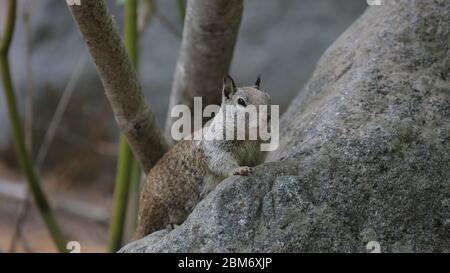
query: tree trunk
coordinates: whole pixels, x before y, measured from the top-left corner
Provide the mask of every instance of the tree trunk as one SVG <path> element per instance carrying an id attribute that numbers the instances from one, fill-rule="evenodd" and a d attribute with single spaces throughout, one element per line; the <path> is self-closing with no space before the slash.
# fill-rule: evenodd
<path id="1" fill-rule="evenodd" d="M 170 133 L 171 126 L 174 121 L 170 115 L 173 106 L 180 104 L 188 105 L 192 109 L 194 96 L 199 96 L 203 97 L 203 105 L 212 104 L 220 104 L 221 95 L 222 79 L 229 71 L 235 45 L 237 38 L 243 10 L 243 0 L 190 0 L 188 2 L 182 42 L 174 79 L 168 112 L 166 127 L 166 133 L 167 139 L 171 140 Z"/>

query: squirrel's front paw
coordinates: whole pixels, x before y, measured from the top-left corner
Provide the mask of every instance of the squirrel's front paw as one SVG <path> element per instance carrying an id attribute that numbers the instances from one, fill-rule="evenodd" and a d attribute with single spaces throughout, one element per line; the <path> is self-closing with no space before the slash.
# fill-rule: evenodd
<path id="1" fill-rule="evenodd" d="M 180 225 L 171 223 L 167 225 L 166 224 L 166 229 L 172 230 L 178 227 Z"/>
<path id="2" fill-rule="evenodd" d="M 239 167 L 233 170 L 233 175 L 247 176 L 251 174 L 252 174 L 252 169 L 251 167 L 243 166 L 244 167 Z"/>

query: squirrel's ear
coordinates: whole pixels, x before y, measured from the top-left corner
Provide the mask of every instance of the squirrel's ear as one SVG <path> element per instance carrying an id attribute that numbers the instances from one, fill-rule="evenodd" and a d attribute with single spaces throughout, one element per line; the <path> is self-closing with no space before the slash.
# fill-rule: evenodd
<path id="1" fill-rule="evenodd" d="M 260 89 L 261 79 L 261 75 L 259 75 L 255 83 L 255 87 L 258 89 Z"/>
<path id="2" fill-rule="evenodd" d="M 231 97 L 234 93 L 236 89 L 236 85 L 235 85 L 234 81 L 230 75 L 228 75 L 223 78 L 223 95 L 226 99 L 230 99 Z"/>

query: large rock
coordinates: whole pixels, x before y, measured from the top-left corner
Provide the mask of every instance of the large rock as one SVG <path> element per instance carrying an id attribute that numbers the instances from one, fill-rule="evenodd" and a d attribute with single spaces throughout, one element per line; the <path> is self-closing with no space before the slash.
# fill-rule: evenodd
<path id="1" fill-rule="evenodd" d="M 312 78 L 282 118 L 281 147 L 269 156 L 267 163 L 257 168 L 255 175 L 248 177 L 233 177 L 223 182 L 199 204 L 184 224 L 172 230 L 159 231 L 123 248 L 121 252 L 310 252 L 364 252 L 369 241 L 378 241 L 383 252 L 450 251 L 450 56 L 449 52 L 450 32 L 450 1 L 389 1 L 395 3 L 371 8 L 346 32 L 329 49 L 322 58 Z"/>
<path id="2" fill-rule="evenodd" d="M 368 242 L 377 240 L 383 252 L 450 252 L 450 56 L 449 52 L 450 32 L 450 1 L 438 0 L 416 1 L 384 1 L 382 6 L 369 8 L 363 16 L 331 46 L 321 59 L 312 78 L 283 117 L 280 148 L 268 156 L 268 163 L 261 165 L 251 177 L 233 177 L 223 182 L 199 204 L 184 224 L 172 230 L 159 231 L 124 247 L 123 252 L 365 252 Z"/>

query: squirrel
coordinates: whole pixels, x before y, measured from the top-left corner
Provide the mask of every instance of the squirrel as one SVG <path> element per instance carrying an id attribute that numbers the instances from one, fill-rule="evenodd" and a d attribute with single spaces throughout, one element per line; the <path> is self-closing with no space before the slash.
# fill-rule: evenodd
<path id="1" fill-rule="evenodd" d="M 269 94 L 260 90 L 260 76 L 252 87 L 236 87 L 235 82 L 230 75 L 223 77 L 222 102 L 220 109 L 209 125 L 204 126 L 205 137 L 200 140 L 181 140 L 162 157 L 149 172 L 142 188 L 139 204 L 138 223 L 135 239 L 139 239 L 158 230 L 182 224 L 200 201 L 222 181 L 226 178 L 234 175 L 247 176 L 253 172 L 251 168 L 263 162 L 264 154 L 259 147 L 262 141 L 259 136 L 255 139 L 233 140 L 206 140 L 206 135 L 213 136 L 221 133 L 213 129 L 217 126 L 224 128 L 230 122 L 235 122 L 239 113 L 245 110 L 248 105 L 258 106 L 263 105 L 270 107 L 270 98 Z M 266 126 L 271 119 L 268 113 L 262 123 L 256 126 Z M 234 134 L 237 126 L 233 126 Z"/>

